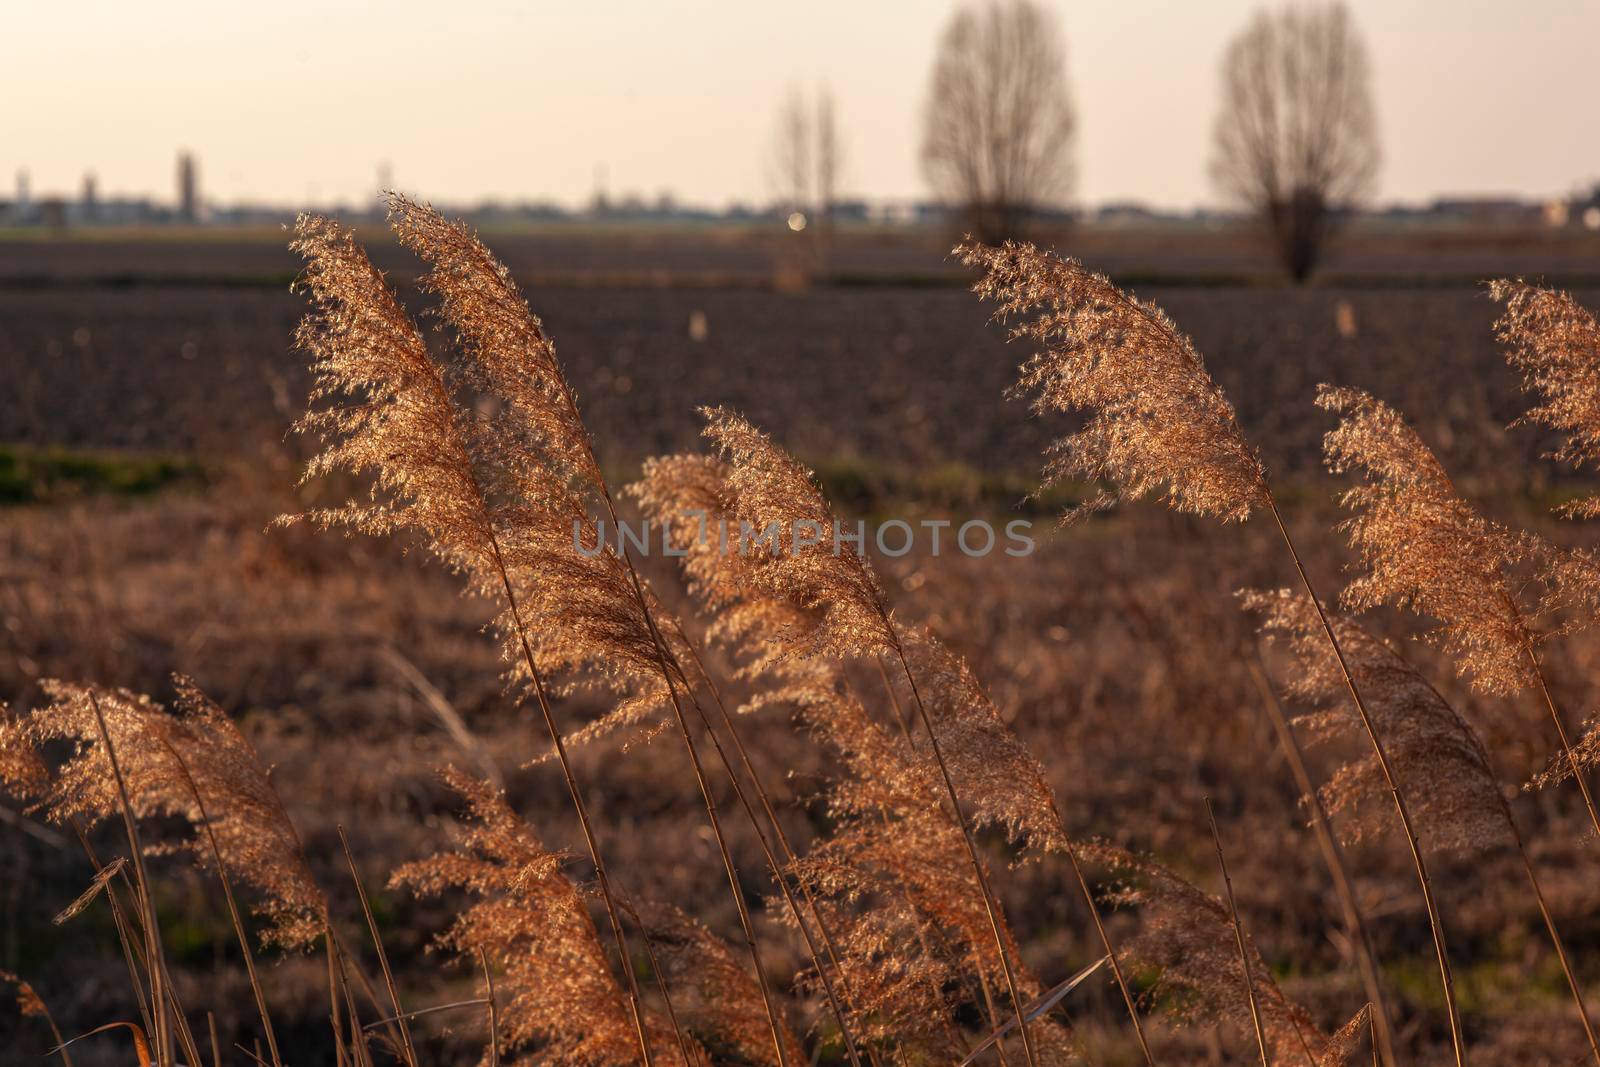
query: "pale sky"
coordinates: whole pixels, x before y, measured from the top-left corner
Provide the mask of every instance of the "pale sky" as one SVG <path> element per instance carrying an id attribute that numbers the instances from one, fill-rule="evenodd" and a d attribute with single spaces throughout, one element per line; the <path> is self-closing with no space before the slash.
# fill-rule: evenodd
<path id="1" fill-rule="evenodd" d="M 79 0 L 9 4 L 0 24 L 0 198 L 19 167 L 30 171 L 34 193 L 76 194 L 88 169 L 96 172 L 101 192 L 173 196 L 176 153 L 189 147 L 198 157 L 204 195 L 215 202 L 363 199 L 386 161 L 398 187 L 438 201 L 552 199 L 574 206 L 588 200 L 603 165 L 610 193 L 673 191 L 681 201 L 716 206 L 771 197 L 768 161 L 775 111 L 789 84 L 831 84 L 846 135 L 846 192 L 876 199 L 927 196 L 917 165 L 921 105 L 932 54 L 954 0 L 568 0 L 516 3 L 506 0 L 226 3 L 210 0 Z M 1600 0 L 1351 0 L 1370 49 L 1384 152 L 1379 199 L 1412 200 L 1456 192 L 1562 193 L 1600 174 Z M 1217 201 L 1206 170 L 1220 52 L 1259 4 L 1253 0 L 1045 0 L 1062 26 L 1079 117 L 1077 202 L 1135 199 L 1177 209 Z"/>

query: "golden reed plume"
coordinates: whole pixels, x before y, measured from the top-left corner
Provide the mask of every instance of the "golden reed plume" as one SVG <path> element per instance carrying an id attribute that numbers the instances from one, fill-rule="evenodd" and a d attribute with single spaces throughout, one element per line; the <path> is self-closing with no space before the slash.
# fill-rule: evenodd
<path id="1" fill-rule="evenodd" d="M 706 409 L 706 435 L 719 445 L 723 458 L 672 457 L 651 464 L 635 493 L 680 544 L 691 587 L 717 616 L 713 632 L 732 639 L 745 653 L 751 669 L 810 658 L 850 661 L 887 656 L 898 663 L 930 747 L 916 758 L 940 785 L 960 830 L 1013 1003 L 1018 1003 L 1020 964 L 1006 949 L 1008 935 L 970 838 L 972 828 L 996 822 L 1034 846 L 1064 852 L 1073 865 L 1088 906 L 1095 908 L 1065 832 L 1065 825 L 1041 770 L 1000 717 L 964 664 L 928 632 L 904 626 L 888 610 L 882 587 L 859 546 L 839 534 L 840 525 L 811 472 L 744 419 L 724 409 Z M 773 550 L 752 552 L 743 539 L 731 546 L 722 531 L 768 531 Z M 1116 974 L 1142 1047 L 1145 1039 L 1120 969 Z M 1040 1055 L 1024 1025 L 1022 1035 L 1031 1061 Z M 892 699 L 895 684 L 885 675 Z"/>
<path id="2" fill-rule="evenodd" d="M 1332 471 L 1362 470 L 1366 480 L 1343 493 L 1343 504 L 1355 514 L 1343 525 L 1368 572 L 1349 584 L 1343 600 L 1358 610 L 1389 603 L 1434 617 L 1441 624 L 1430 635 L 1481 690 L 1504 694 L 1537 687 L 1596 833 L 1600 835 L 1600 815 L 1558 709 L 1546 683 L 1536 647 L 1541 639 L 1518 601 L 1512 575 L 1519 565 L 1535 559 L 1551 591 L 1541 606 L 1550 610 L 1572 595 L 1571 584 L 1594 587 L 1574 575 L 1590 571 L 1584 559 L 1484 518 L 1459 495 L 1440 461 L 1396 411 L 1362 391 L 1322 387 L 1318 405 L 1341 415 L 1340 425 L 1326 436 L 1323 450 Z"/>
<path id="3" fill-rule="evenodd" d="M 505 1055 L 536 1049 L 540 1058 L 585 1067 L 606 1067 L 635 1060 L 639 1050 L 627 994 L 610 974 L 608 961 L 581 890 L 563 871 L 565 856 L 549 851 L 490 784 L 450 769 L 444 780 L 467 804 L 467 820 L 461 825 L 462 843 L 457 850 L 406 864 L 395 871 L 391 883 L 430 896 L 463 891 L 472 898 L 439 938 L 439 944 L 470 963 L 482 953 L 497 972 L 498 1030 L 492 1040 Z M 646 1020 L 655 1059 L 665 1063 L 683 1063 L 672 1028 L 651 1014 Z"/>
<path id="4" fill-rule="evenodd" d="M 1251 1005 L 1240 993 L 1245 976 L 1229 906 L 1152 859 L 1101 842 L 1082 845 L 1083 857 L 1109 869 L 1120 881 L 1109 897 L 1116 904 L 1138 910 L 1140 931 L 1124 948 L 1126 965 L 1158 972 L 1160 982 L 1152 994 L 1178 1022 L 1185 1024 L 1226 1021 L 1250 1030 L 1253 1024 Z M 1305 1009 L 1285 995 L 1248 934 L 1241 934 L 1249 962 L 1248 980 L 1271 1060 L 1344 1064 L 1366 1024 L 1364 1010 L 1345 1035 L 1324 1036 Z"/>
<path id="5" fill-rule="evenodd" d="M 1512 811 L 1489 762 L 1487 751 L 1476 731 L 1407 660 L 1349 616 L 1331 614 L 1346 660 L 1368 696 L 1368 707 L 1387 742 L 1387 751 L 1395 766 L 1413 783 L 1413 809 L 1426 846 L 1440 851 L 1471 852 L 1507 847 L 1515 849 L 1564 975 L 1593 1057 L 1600 1062 L 1600 1047 L 1579 984 Z M 1320 616 L 1304 598 L 1283 589 L 1273 593 L 1255 591 L 1244 594 L 1245 607 L 1262 615 L 1266 634 L 1285 639 L 1300 669 L 1288 691 L 1323 708 L 1306 720 L 1315 737 L 1325 739 L 1359 729 L 1344 703 L 1339 667 L 1317 636 Z M 1388 785 L 1375 759 L 1357 759 L 1342 766 L 1320 792 L 1328 810 L 1343 820 L 1345 836 L 1353 839 L 1382 830 L 1371 810 L 1382 801 Z"/>
<path id="6" fill-rule="evenodd" d="M 284 948 L 301 948 L 324 936 L 328 927 L 327 901 L 304 862 L 297 834 L 254 751 L 230 718 L 186 679 L 179 679 L 179 716 L 140 694 L 54 682 L 46 684 L 51 703 L 22 722 L 27 737 L 36 747 L 61 739 L 75 746 L 38 803 L 53 821 L 91 826 L 120 814 L 118 790 L 93 707 L 97 701 L 137 818 L 178 817 L 188 822 L 198 836 L 183 846 L 202 867 L 213 861 L 201 830 L 215 842 L 228 876 L 252 887 L 260 895 L 260 914 L 269 922 L 262 939 Z"/>
<path id="7" fill-rule="evenodd" d="M 1246 519 L 1259 509 L 1269 514 L 1311 603 L 1320 611 L 1321 602 L 1272 493 L 1260 457 L 1241 430 L 1234 409 L 1212 379 L 1191 342 L 1159 308 L 1142 301 L 1074 261 L 1015 242 L 993 249 L 969 241 L 954 250 L 965 263 L 984 270 L 973 291 L 998 303 L 997 317 L 1017 316 L 1011 337 L 1033 341 L 1040 348 L 1024 365 L 1014 394 L 1031 395 L 1037 414 L 1076 412 L 1088 417 L 1084 428 L 1055 442 L 1047 475 L 1053 480 L 1074 476 L 1112 482 L 1123 497 L 1136 498 L 1161 490 L 1172 508 L 1228 521 Z M 1449 957 L 1427 868 L 1400 785 L 1393 777 L 1380 735 L 1372 725 L 1358 684 L 1343 659 L 1333 627 L 1324 619 L 1322 627 L 1388 784 L 1397 819 L 1405 830 L 1420 893 L 1423 897 L 1447 1008 L 1456 1066 L 1465 1067 L 1464 1042 Z M 1110 502 L 1104 493 L 1075 511 L 1079 515 Z"/>
<path id="8" fill-rule="evenodd" d="M 1494 323 L 1498 338 L 1506 345 L 1508 362 L 1523 375 L 1524 390 L 1537 394 L 1541 401 L 1519 420 L 1539 423 L 1564 434 L 1564 442 L 1553 458 L 1575 465 L 1600 461 L 1600 322 L 1567 293 L 1534 286 L 1521 280 L 1500 279 L 1489 284 L 1491 297 L 1505 304 L 1504 314 Z M 1600 499 L 1592 497 L 1565 505 L 1562 511 L 1573 517 L 1593 517 L 1600 513 Z"/>
<path id="9" fill-rule="evenodd" d="M 301 517 L 323 528 L 337 526 L 374 535 L 413 532 L 443 562 L 465 575 L 471 588 L 500 606 L 496 621 L 512 672 L 531 686 L 583 833 L 620 959 L 631 959 L 608 873 L 552 709 L 540 659 L 571 659 L 563 640 L 531 627 L 517 594 L 538 584 L 514 568 L 508 555 L 525 565 L 548 557 L 564 535 L 552 529 L 577 509 L 559 477 L 537 478 L 538 485 L 553 489 L 559 516 L 537 507 L 518 510 L 499 490 L 513 475 L 492 464 L 492 443 L 456 402 L 447 366 L 433 359 L 418 328 L 349 231 L 321 218 L 301 217 L 293 246 L 308 261 L 301 282 L 313 305 L 297 332 L 298 343 L 310 354 L 315 382 L 312 397 L 327 404 L 302 416 L 296 429 L 322 439 L 324 448 L 306 467 L 303 483 L 340 471 L 369 478 L 374 482 L 371 500 L 312 510 Z M 638 1048 L 646 1067 L 653 1061 L 632 968 L 624 967 Z M 620 609 L 612 582 L 591 592 L 589 615 L 610 618 Z M 584 566 L 568 539 L 562 566 Z M 536 655 L 536 634 L 546 638 Z"/>
<path id="10" fill-rule="evenodd" d="M 973 291 L 997 304 L 996 318 L 1016 318 L 1010 336 L 1035 342 L 1041 349 L 1024 364 L 1014 395 L 1029 396 L 1035 413 L 1085 412 L 1089 417 L 1083 428 L 1058 440 L 1051 448 L 1046 484 L 1072 479 L 1110 482 L 1130 501 L 1160 490 L 1176 510 L 1240 521 L 1268 501 L 1264 469 L 1257 454 L 1240 429 L 1234 409 L 1211 378 L 1193 344 L 1158 307 L 1135 298 L 1077 262 L 1017 241 L 993 248 L 969 241 L 953 250 L 963 263 L 984 270 Z M 1090 509 L 1110 502 L 1102 495 L 1083 507 Z"/>

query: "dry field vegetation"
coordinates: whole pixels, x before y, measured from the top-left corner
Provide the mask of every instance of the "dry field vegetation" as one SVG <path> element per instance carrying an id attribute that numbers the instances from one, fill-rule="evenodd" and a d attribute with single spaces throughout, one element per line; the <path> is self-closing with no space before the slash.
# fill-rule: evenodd
<path id="1" fill-rule="evenodd" d="M 1269 286 L 1251 249 L 1231 235 L 1078 234 L 1061 245 L 1117 281 L 1032 247 L 936 249 L 925 239 L 843 234 L 831 273 L 806 289 L 772 285 L 768 243 L 739 234 L 488 236 L 397 199 L 391 235 L 302 219 L 289 260 L 274 239 L 0 244 L 0 699 L 0 974 L 19 994 L 0 1022 L 0 1062 L 30 1063 L 66 1039 L 65 1064 L 784 1064 L 1595 1063 L 1600 967 L 1599 817 L 1588 786 L 1600 573 L 1587 523 L 1600 444 L 1600 336 L 1593 242 L 1360 236 L 1310 289 Z M 1028 557 L 831 552 L 831 544 L 752 556 L 704 551 L 691 536 L 697 510 L 764 526 L 863 518 L 1034 518 L 1039 550 Z M 619 515 L 667 523 L 686 556 L 573 549 Z"/>

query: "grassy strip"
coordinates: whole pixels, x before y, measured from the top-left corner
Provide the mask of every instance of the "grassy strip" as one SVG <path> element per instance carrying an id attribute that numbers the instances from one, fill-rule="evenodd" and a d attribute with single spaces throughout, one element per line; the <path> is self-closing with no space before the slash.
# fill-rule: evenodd
<path id="1" fill-rule="evenodd" d="M 205 470 L 197 460 L 189 457 L 18 445 L 4 445 L 0 447 L 0 506 L 54 503 L 70 498 L 92 495 L 143 496 L 174 485 L 199 484 L 205 480 Z"/>

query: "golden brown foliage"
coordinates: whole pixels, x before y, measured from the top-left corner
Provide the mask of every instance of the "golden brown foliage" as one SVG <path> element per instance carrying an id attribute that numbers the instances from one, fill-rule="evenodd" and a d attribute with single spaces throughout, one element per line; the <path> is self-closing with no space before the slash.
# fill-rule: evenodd
<path id="1" fill-rule="evenodd" d="M 117 784 L 95 720 L 94 701 L 98 701 L 136 816 L 179 816 L 199 832 L 207 818 L 230 879 L 253 887 L 262 898 L 258 911 L 269 923 L 262 939 L 286 948 L 304 947 L 327 930 L 327 902 L 304 863 L 297 834 L 254 751 L 232 720 L 189 681 L 179 678 L 179 715 L 174 715 L 145 696 L 125 691 L 48 682 L 50 705 L 25 719 L 26 734 L 36 746 L 54 740 L 70 740 L 75 748 L 38 804 L 58 823 L 76 819 L 89 826 L 120 812 Z M 210 853 L 197 838 L 182 845 L 202 867 L 211 863 Z"/>
<path id="2" fill-rule="evenodd" d="M 1158 969 L 1161 977 L 1156 991 L 1164 1008 L 1180 1022 L 1227 1020 L 1248 1030 L 1251 1019 L 1235 932 L 1227 905 L 1155 861 L 1101 842 L 1081 845 L 1083 856 L 1108 868 L 1123 881 L 1108 895 L 1116 904 L 1138 908 L 1141 931 L 1122 951 L 1127 963 Z M 1274 1060 L 1299 1061 L 1303 1049 L 1319 1064 L 1335 1051 L 1333 1043 L 1319 1031 L 1304 1009 L 1284 994 L 1251 939 L 1245 934 L 1249 970 L 1268 1046 Z"/>
<path id="3" fill-rule="evenodd" d="M 428 896 L 463 890 L 474 898 L 457 915 L 438 943 L 471 964 L 482 951 L 501 976 L 496 982 L 501 1050 L 531 1053 L 532 1061 L 601 1067 L 636 1062 L 639 1046 L 625 994 L 614 978 L 582 892 L 562 870 L 565 857 L 548 850 L 491 785 L 451 769 L 444 780 L 465 800 L 468 810 L 460 849 L 406 864 L 393 873 L 392 883 Z M 671 1031 L 652 1018 L 649 1023 L 652 1052 L 659 1063 L 683 1062 Z"/>
<path id="4" fill-rule="evenodd" d="M 471 382 L 506 405 L 516 431 L 506 428 L 504 418 L 496 420 L 495 433 L 502 436 L 517 435 L 523 451 L 562 478 L 576 478 L 597 489 L 603 481 L 572 390 L 557 359 L 554 348 L 508 271 L 462 221 L 449 221 L 432 208 L 399 195 L 389 197 L 390 222 L 402 242 L 431 266 L 422 279 L 422 287 L 440 297 L 442 316 L 457 333 Z M 521 472 L 542 482 L 546 471 Z"/>
<path id="5" fill-rule="evenodd" d="M 1342 525 L 1368 572 L 1349 583 L 1342 600 L 1357 611 L 1389 603 L 1434 617 L 1441 625 L 1429 635 L 1481 689 L 1497 693 L 1514 692 L 1534 682 L 1529 652 L 1535 639 L 1507 584 L 1507 573 L 1538 552 L 1534 541 L 1482 516 L 1459 495 L 1440 461 L 1396 411 L 1362 391 L 1324 386 L 1319 389 L 1317 405 L 1342 416 L 1339 426 L 1325 436 L 1324 448 L 1327 466 L 1337 474 L 1355 469 L 1363 471 L 1366 481 L 1345 491 L 1341 500 L 1355 514 Z"/>
<path id="6" fill-rule="evenodd" d="M 1489 284 L 1492 298 L 1505 304 L 1505 311 L 1495 324 L 1497 336 L 1507 347 L 1508 361 L 1523 374 L 1524 389 L 1539 395 L 1542 401 L 1526 413 L 1522 419 L 1543 424 L 1566 435 L 1554 458 L 1573 464 L 1600 461 L 1600 322 L 1567 293 L 1538 287 L 1519 280 L 1500 279 Z M 1562 512 L 1574 517 L 1593 517 L 1600 513 L 1600 499 L 1590 498 L 1565 505 Z"/>
<path id="7" fill-rule="evenodd" d="M 1509 810 L 1478 734 L 1402 656 L 1348 616 L 1329 611 L 1329 620 L 1394 770 L 1404 782 L 1421 841 L 1432 849 L 1464 851 L 1510 845 L 1516 840 Z M 1245 609 L 1261 614 L 1263 631 L 1286 642 L 1300 668 L 1287 687 L 1291 696 L 1319 705 L 1322 710 L 1303 719 L 1318 740 L 1357 736 L 1362 729 L 1349 702 L 1344 679 L 1309 600 L 1288 590 L 1248 592 L 1243 598 Z M 1391 828 L 1388 791 L 1375 757 L 1369 752 L 1342 765 L 1319 791 L 1329 812 L 1340 820 L 1344 835 L 1353 840 Z"/>
<path id="8" fill-rule="evenodd" d="M 12 797 L 25 801 L 39 797 L 48 789 L 50 780 L 48 768 L 25 733 L 22 721 L 4 705 L 0 705 L 0 783 Z"/>
<path id="9" fill-rule="evenodd" d="M 1240 430 L 1234 409 L 1211 378 L 1193 344 L 1159 308 L 1118 289 L 1108 278 L 1029 244 L 1010 242 L 996 248 L 968 242 L 954 249 L 964 263 L 985 271 L 973 291 L 997 303 L 996 318 L 1018 317 L 1010 336 L 1035 342 L 1042 348 L 1025 362 L 1014 395 L 1031 396 L 1035 413 L 1085 412 L 1085 427 L 1055 442 L 1047 471 L 1048 484 L 1076 478 L 1110 482 L 1129 500 L 1162 490 L 1174 509 L 1240 521 L 1268 499 L 1262 461 Z M 1104 495 L 1078 511 L 1109 503 Z"/>
<path id="10" fill-rule="evenodd" d="M 790 605 L 813 622 L 803 642 L 804 653 L 848 657 L 888 651 L 894 645 L 881 587 L 857 545 L 841 538 L 835 543 L 835 518 L 812 473 L 742 417 L 724 408 L 704 409 L 706 436 L 715 442 L 727 463 L 723 489 L 730 530 L 737 530 L 740 540 L 735 548 L 747 557 L 736 570 L 749 598 L 753 594 Z M 770 551 L 753 542 L 755 538 L 770 530 L 773 540 Z"/>
<path id="11" fill-rule="evenodd" d="M 631 488 L 651 518 L 664 525 L 681 551 L 690 586 L 713 617 L 712 634 L 728 643 L 746 662 L 745 674 L 766 684 L 752 706 L 778 702 L 817 712 L 844 698 L 830 661 L 855 659 L 880 647 L 866 639 L 850 643 L 862 633 L 887 635 L 904 652 L 955 779 L 969 799 L 978 822 L 1004 825 L 1010 838 L 1044 850 L 1061 848 L 1065 842 L 1041 768 L 1002 718 L 965 662 L 925 628 L 905 627 L 891 617 L 886 627 L 876 614 L 880 585 L 865 557 L 837 564 L 843 575 L 827 578 L 833 545 L 818 545 L 812 563 L 785 573 L 765 552 L 747 553 L 720 540 L 716 531 L 761 517 L 801 514 L 830 531 L 836 519 L 808 472 L 766 437 L 738 418 L 721 412 L 714 423 L 718 436 L 735 423 L 742 442 L 731 463 L 708 457 L 674 456 L 648 462 L 643 479 Z M 843 647 L 822 654 L 820 663 L 806 666 L 793 661 L 819 655 L 816 631 L 832 626 L 842 631 L 829 639 Z M 938 774 L 929 752 L 908 753 L 920 777 Z M 844 597 L 846 622 L 832 611 Z M 879 774 L 896 764 L 887 758 Z M 801 507 L 785 503 L 799 496 Z"/>
<path id="12" fill-rule="evenodd" d="M 728 945 L 705 925 L 675 906 L 660 903 L 645 909 L 643 918 L 654 952 L 673 997 L 679 1020 L 710 1052 L 714 1062 L 730 1059 L 740 1063 L 775 1064 L 774 1043 L 759 988 L 744 966 L 737 961 Z M 779 1029 L 789 1063 L 805 1063 L 804 1049 L 786 1025 Z"/>
<path id="13" fill-rule="evenodd" d="M 465 367 L 434 360 L 418 328 L 348 231 L 319 218 L 301 218 L 293 247 L 308 259 L 303 281 L 315 304 L 296 336 L 312 357 L 316 396 L 333 404 L 302 417 L 297 428 L 322 439 L 325 449 L 307 466 L 304 482 L 341 470 L 374 479 L 373 499 L 309 512 L 303 517 L 322 527 L 340 526 L 376 536 L 414 530 L 440 559 L 466 574 L 473 591 L 502 605 L 496 622 L 512 677 L 531 683 L 519 644 L 526 633 L 542 674 L 600 680 L 620 696 L 616 710 L 580 736 L 589 737 L 639 721 L 667 700 L 656 649 L 624 563 L 600 535 L 571 479 L 595 474 L 592 454 L 550 344 L 503 269 L 467 231 L 427 208 L 396 199 L 394 223 L 408 244 L 435 262 L 426 282 L 461 335 Z M 505 391 L 516 419 L 471 420 L 453 394 L 460 378 Z"/>

